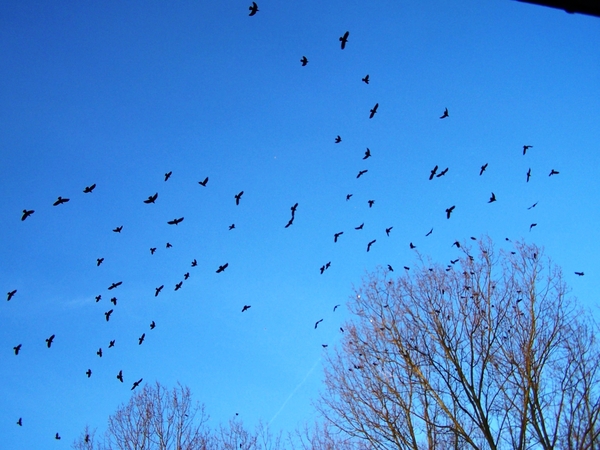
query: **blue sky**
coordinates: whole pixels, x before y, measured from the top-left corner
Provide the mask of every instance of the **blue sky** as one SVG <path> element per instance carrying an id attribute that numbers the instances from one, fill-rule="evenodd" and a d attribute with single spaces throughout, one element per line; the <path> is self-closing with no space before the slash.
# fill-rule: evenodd
<path id="1" fill-rule="evenodd" d="M 311 406 L 322 387 L 322 356 L 340 341 L 339 327 L 350 318 L 343 307 L 366 272 L 390 264 L 397 270 L 416 263 L 415 249 L 445 265 L 456 253 L 452 242 L 487 235 L 506 248 L 506 237 L 540 244 L 562 269 L 575 297 L 595 311 L 599 273 L 598 197 L 600 82 L 600 19 L 506 0 L 452 2 L 260 1 L 258 14 L 248 18 L 249 1 L 222 2 L 4 2 L 0 16 L 0 292 L 18 291 L 9 302 L 0 303 L 0 381 L 4 387 L 0 411 L 0 433 L 7 448 L 68 448 L 87 423 L 103 433 L 108 415 L 129 398 L 133 381 L 187 384 L 217 425 L 238 413 L 249 427 L 261 419 L 284 431 L 316 416 Z M 433 166 L 450 169 L 444 177 L 427 180 Z M 299 203 L 293 225 L 284 229 L 294 203 Z M 349 30 L 349 42 L 342 52 L 338 38 Z M 58 196 L 70 198 L 69 204 L 51 206 Z M 166 223 L 178 216 L 186 219 L 175 227 Z M 57 335 L 51 349 L 46 348 L 45 338 Z M 377 102 L 380 108 L 372 120 L 368 112 Z M 142 202 L 158 191 L 155 205 Z M 21 222 L 23 208 L 36 212 Z M 117 280 L 124 283 L 112 292 L 106 289 Z M 95 183 L 98 187 L 88 195 L 82 189 Z M 214 271 L 225 262 L 230 264 L 222 274 Z M 331 260 L 331 267 L 321 275 L 319 268 Z M 457 206 L 448 221 L 444 209 Z M 154 298 L 155 287 L 165 284 L 162 293 Z M 244 190 L 239 207 L 233 196 Z M 108 324 L 103 313 L 115 309 Z M 123 369 L 123 385 L 114 377 Z M 187 271 L 191 276 L 175 291 Z M 498 202 L 487 204 L 492 191 Z M 450 117 L 438 119 L 446 107 Z M 362 160 L 367 147 L 373 157 Z M 206 188 L 197 183 L 209 176 Z M 377 240 L 368 254 L 366 244 Z"/>

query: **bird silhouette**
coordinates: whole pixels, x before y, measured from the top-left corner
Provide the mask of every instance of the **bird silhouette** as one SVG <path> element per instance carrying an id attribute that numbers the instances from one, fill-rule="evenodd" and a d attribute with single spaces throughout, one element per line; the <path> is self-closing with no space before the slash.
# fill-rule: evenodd
<path id="1" fill-rule="evenodd" d="M 339 40 L 341 43 L 341 49 L 344 50 L 347 42 L 348 42 L 349 31 L 346 31 L 343 36 L 339 38 Z"/>
<path id="2" fill-rule="evenodd" d="M 17 291 L 16 289 L 14 290 L 13 290 L 7 293 L 7 301 L 9 301 L 13 298 Z"/>
<path id="3" fill-rule="evenodd" d="M 169 173 L 165 173 L 164 181 L 166 182 L 171 176 L 172 175 L 172 171 L 167 172 Z"/>
<path id="4" fill-rule="evenodd" d="M 346 201 L 350 200 L 350 198 L 354 195 L 352 194 L 347 194 L 346 197 Z"/>
<path id="5" fill-rule="evenodd" d="M 241 198 L 244 193 L 244 191 L 240 191 L 237 195 L 234 196 L 236 203 L 236 205 L 239 205 L 240 201 Z"/>
<path id="6" fill-rule="evenodd" d="M 151 255 L 153 255 L 155 253 L 156 249 L 157 248 L 150 248 Z"/>
<path id="7" fill-rule="evenodd" d="M 369 118 L 372 119 L 377 112 L 379 105 L 377 102 L 371 110 L 370 109 L 370 114 Z"/>
<path id="8" fill-rule="evenodd" d="M 327 348 L 328 346 L 328 344 L 322 344 L 323 349 L 324 348 Z"/>
<path id="9" fill-rule="evenodd" d="M 344 233 L 343 231 L 341 232 L 335 233 L 334 236 L 334 243 L 337 243 L 339 236 L 340 236 Z"/>
<path id="10" fill-rule="evenodd" d="M 250 11 L 249 16 L 253 16 L 259 11 L 258 8 L 257 4 L 254 2 L 252 2 L 252 4 L 249 8 Z"/>
<path id="11" fill-rule="evenodd" d="M 103 357 L 101 356 L 103 355 L 102 348 L 99 348 L 97 352 L 96 353 L 99 357 Z"/>
<path id="12" fill-rule="evenodd" d="M 320 270 L 320 274 L 322 275 L 324 273 L 325 269 L 325 265 L 322 265 L 319 270 Z"/>
<path id="13" fill-rule="evenodd" d="M 152 321 L 150 324 L 150 328 L 152 331 L 155 327 L 156 326 L 155 321 Z"/>
<path id="14" fill-rule="evenodd" d="M 201 186 L 206 187 L 207 184 L 209 180 L 209 179 L 208 175 L 203 181 L 199 181 L 198 184 L 203 185 Z"/>
<path id="15" fill-rule="evenodd" d="M 369 252 L 371 247 L 376 241 L 377 240 L 373 240 L 369 242 L 367 246 L 367 252 Z"/>
<path id="16" fill-rule="evenodd" d="M 537 206 L 538 202 L 535 202 L 535 203 L 531 205 L 531 206 L 527 208 L 529 210 Z"/>
<path id="17" fill-rule="evenodd" d="M 68 198 L 62 198 L 60 195 L 57 200 L 53 203 L 53 206 L 57 206 L 68 202 L 71 200 Z"/>
<path id="18" fill-rule="evenodd" d="M 181 281 L 175 285 L 175 289 L 174 290 L 176 291 L 180 289 L 181 289 L 183 282 L 184 281 Z"/>
<path id="19" fill-rule="evenodd" d="M 116 307 L 117 302 L 117 298 L 116 297 L 112 297 L 110 300 L 110 302 L 112 302 Z"/>
<path id="20" fill-rule="evenodd" d="M 394 271 L 393 267 L 389 264 L 386 266 L 388 267 L 388 271 L 392 272 Z"/>
<path id="21" fill-rule="evenodd" d="M 446 168 L 436 175 L 437 178 L 441 177 L 447 174 L 447 173 L 449 169 L 447 166 Z"/>
<path id="22" fill-rule="evenodd" d="M 105 317 L 107 322 L 109 321 L 110 317 L 113 312 L 113 309 L 110 310 L 106 312 L 105 313 Z"/>
<path id="23" fill-rule="evenodd" d="M 188 279 L 190 275 L 189 272 L 186 272 L 184 275 L 184 280 L 187 280 Z"/>
<path id="24" fill-rule="evenodd" d="M 531 168 L 529 168 L 526 174 L 526 182 L 529 182 L 531 175 Z"/>
<path id="25" fill-rule="evenodd" d="M 456 246 L 458 248 L 462 247 L 461 246 L 461 245 L 459 241 L 455 241 L 452 245 L 452 246 Z"/>
<path id="26" fill-rule="evenodd" d="M 108 349 L 109 348 L 110 348 L 114 347 L 116 340 L 111 340 L 109 343 Z"/>
<path id="27" fill-rule="evenodd" d="M 432 180 L 434 177 L 437 171 L 438 167 L 438 165 L 436 165 L 430 172 L 429 180 Z"/>
<path id="28" fill-rule="evenodd" d="M 331 261 L 330 261 L 326 263 L 325 268 L 326 269 L 328 269 L 331 265 Z"/>
<path id="29" fill-rule="evenodd" d="M 364 226 L 364 222 L 362 223 L 360 223 L 362 224 L 356 227 L 355 226 L 355 230 L 362 230 Z"/>
<path id="30" fill-rule="evenodd" d="M 112 231 L 116 233 L 121 233 L 121 232 L 123 228 L 123 226 L 119 226 L 114 229 Z"/>
<path id="31" fill-rule="evenodd" d="M 55 336 L 54 334 L 47 339 L 46 340 L 47 348 L 51 348 L 51 346 L 54 340 Z"/>
<path id="32" fill-rule="evenodd" d="M 121 369 L 116 377 L 122 384 L 123 382 L 123 376 L 122 371 Z"/>
<path id="33" fill-rule="evenodd" d="M 166 248 L 172 248 L 173 247 L 172 244 L 171 245 L 168 241 L 166 244 Z"/>
<path id="34" fill-rule="evenodd" d="M 427 237 L 431 235 L 433 231 L 433 228 L 431 228 L 429 232 L 424 236 Z"/>
<path id="35" fill-rule="evenodd" d="M 359 172 L 356 177 L 357 179 L 361 177 L 364 174 L 368 172 L 368 169 L 363 170 L 359 171 Z"/>
<path id="36" fill-rule="evenodd" d="M 158 193 L 155 193 L 155 194 L 148 197 L 148 199 L 143 201 L 144 203 L 149 204 L 154 204 L 158 196 Z"/>
<path id="37" fill-rule="evenodd" d="M 484 173 L 488 166 L 488 163 L 485 163 L 485 164 L 481 166 L 479 175 L 481 176 Z"/>
<path id="38" fill-rule="evenodd" d="M 15 356 L 18 355 L 20 350 L 22 346 L 22 344 L 18 344 L 17 346 L 13 347 L 14 352 Z"/>
<path id="39" fill-rule="evenodd" d="M 285 226 L 285 228 L 287 228 L 292 225 L 294 220 L 294 216 L 292 216 L 292 217 Z"/>
<path id="40" fill-rule="evenodd" d="M 55 439 L 58 440 L 62 439 L 61 438 L 58 432 L 55 434 Z"/>
<path id="41" fill-rule="evenodd" d="M 448 108 L 445 108 L 444 112 L 442 116 L 440 116 L 440 119 L 443 119 L 449 117 Z"/>
<path id="42" fill-rule="evenodd" d="M 369 148 L 367 148 L 365 152 L 365 154 L 363 158 L 361 159 L 365 160 L 370 157 L 371 157 L 371 153 Z"/>
<path id="43" fill-rule="evenodd" d="M 489 203 L 491 203 L 496 201 L 496 197 L 494 193 L 492 191 L 491 196 L 488 202 Z"/>
<path id="44" fill-rule="evenodd" d="M 167 222 L 170 225 L 177 225 L 183 221 L 184 219 L 184 217 L 180 217 L 182 218 L 177 218 Z"/>
<path id="45" fill-rule="evenodd" d="M 409 245 L 410 249 L 415 249 L 416 247 L 411 241 Z"/>
<path id="46" fill-rule="evenodd" d="M 228 263 L 223 264 L 225 265 L 220 265 L 216 272 L 216 273 L 220 273 L 224 271 L 228 266 Z"/>
<path id="47" fill-rule="evenodd" d="M 342 140 L 342 138 L 338 135 L 335 139 L 335 143 L 340 143 Z"/>
<path id="48" fill-rule="evenodd" d="M 25 220 L 35 212 L 34 210 L 28 210 L 24 209 L 23 212 L 21 219 L 21 221 L 23 221 Z"/>
<path id="49" fill-rule="evenodd" d="M 560 172 L 553 169 L 552 169 L 549 175 L 550 176 L 556 175 L 560 173 Z"/>
<path id="50" fill-rule="evenodd" d="M 536 224 L 538 223 L 532 223 L 530 226 L 529 230 L 530 232 L 532 228 L 538 225 Z"/>
<path id="51" fill-rule="evenodd" d="M 321 319 L 317 321 L 314 326 L 314 329 L 318 329 L 317 328 L 319 324 L 320 323 L 324 320 L 322 319 Z"/>
<path id="52" fill-rule="evenodd" d="M 362 77 L 362 81 L 367 84 L 369 84 L 369 74 L 367 74 L 363 79 Z"/>
<path id="53" fill-rule="evenodd" d="M 302 64 L 302 66 L 306 66 L 308 62 L 308 58 L 307 60 L 306 56 L 303 56 L 301 60 L 300 61 Z"/>
<path id="54" fill-rule="evenodd" d="M 87 377 L 90 378 L 92 374 L 92 373 L 91 369 L 88 369 L 86 372 Z"/>
<path id="55" fill-rule="evenodd" d="M 534 146 L 530 145 L 523 145 L 523 155 L 525 155 L 528 149 L 532 148 Z"/>
<path id="56" fill-rule="evenodd" d="M 103 263 L 104 259 L 105 258 L 97 258 L 97 266 L 99 266 Z"/>
<path id="57" fill-rule="evenodd" d="M 132 387 L 131 390 L 133 390 L 138 387 L 141 383 L 143 379 L 144 378 L 140 378 L 138 381 L 134 382 Z"/>
<path id="58" fill-rule="evenodd" d="M 375 202 L 375 200 L 368 200 L 369 208 L 373 208 L 372 207 Z"/>
<path id="59" fill-rule="evenodd" d="M 96 302 L 99 302 L 101 299 L 101 295 L 99 295 L 95 297 Z"/>
<path id="60" fill-rule="evenodd" d="M 140 337 L 139 339 L 138 337 L 138 345 L 141 345 L 143 342 L 145 338 L 145 333 L 143 333 Z"/>
<path id="61" fill-rule="evenodd" d="M 17 422 L 16 423 L 17 425 L 22 426 L 22 418 L 19 418 Z"/>
<path id="62" fill-rule="evenodd" d="M 122 281 L 118 281 L 120 282 L 112 283 L 108 288 L 108 290 L 111 290 L 116 288 L 121 285 L 122 285 Z"/>
<path id="63" fill-rule="evenodd" d="M 385 231 L 387 236 L 389 236 L 390 233 L 393 228 L 393 225 L 392 227 L 386 228 Z"/>
<path id="64" fill-rule="evenodd" d="M 576 275 L 580 276 L 584 276 L 584 272 L 576 272 L 578 271 L 574 272 Z"/>
<path id="65" fill-rule="evenodd" d="M 191 267 L 196 267 L 197 265 L 197 261 L 195 258 L 191 263 Z"/>
<path id="66" fill-rule="evenodd" d="M 83 193 L 92 193 L 95 188 L 96 188 L 96 184 L 92 184 L 91 186 L 88 186 L 84 188 Z"/>
<path id="67" fill-rule="evenodd" d="M 235 229 L 235 224 L 233 223 L 230 225 L 229 225 L 228 229 L 231 230 Z"/>
<path id="68" fill-rule="evenodd" d="M 451 215 L 451 214 L 455 208 L 455 205 L 451 206 L 451 207 L 446 209 L 445 211 L 447 216 L 447 219 L 449 219 Z"/>
<path id="69" fill-rule="evenodd" d="M 251 308 L 251 305 L 244 305 L 241 312 L 244 312 L 250 308 Z"/>

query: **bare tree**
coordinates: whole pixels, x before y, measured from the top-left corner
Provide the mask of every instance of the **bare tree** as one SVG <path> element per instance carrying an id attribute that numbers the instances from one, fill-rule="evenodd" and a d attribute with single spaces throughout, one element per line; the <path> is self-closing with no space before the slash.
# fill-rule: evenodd
<path id="1" fill-rule="evenodd" d="M 516 243 L 511 250 L 496 252 L 490 240 L 484 238 L 473 252 L 463 244 L 461 262 L 444 267 L 420 258 L 420 267 L 392 280 L 390 272 L 381 270 L 368 276 L 348 305 L 356 318 L 345 326 L 343 347 L 327 359 L 326 388 L 318 407 L 325 418 L 342 432 L 377 449 L 408 449 L 441 448 L 459 449 L 538 448 L 591 449 L 600 447 L 600 356 L 597 324 L 568 296 L 561 272 L 535 245 Z"/>
<path id="2" fill-rule="evenodd" d="M 208 418 L 204 410 L 204 406 L 192 403 L 192 395 L 189 388 L 179 385 L 171 390 L 169 390 L 157 382 L 155 385 L 145 385 L 143 389 L 133 395 L 128 403 L 119 407 L 115 414 L 109 417 L 107 430 L 101 443 L 95 437 L 95 433 L 90 433 L 87 427 L 78 440 L 73 444 L 73 448 L 80 450 L 182 450 L 203 450 L 207 448 L 210 435 L 204 426 Z"/>

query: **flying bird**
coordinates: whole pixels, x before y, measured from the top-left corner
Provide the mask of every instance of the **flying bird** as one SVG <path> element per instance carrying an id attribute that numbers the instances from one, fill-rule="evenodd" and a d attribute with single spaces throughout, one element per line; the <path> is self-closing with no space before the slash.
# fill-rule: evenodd
<path id="1" fill-rule="evenodd" d="M 337 311 L 335 310 L 341 305 L 339 304 L 338 304 L 334 306 L 333 311 L 333 312 Z"/>
<path id="2" fill-rule="evenodd" d="M 438 178 L 444 176 L 448 172 L 449 168 L 447 166 L 445 169 L 440 172 L 440 173 L 435 176 L 438 177 Z"/>
<path id="3" fill-rule="evenodd" d="M 528 149 L 534 147 L 531 145 L 523 145 L 523 155 L 525 155 Z"/>
<path id="4" fill-rule="evenodd" d="M 532 228 L 538 225 L 536 224 L 538 223 L 532 223 L 530 226 L 529 230 L 530 232 Z"/>
<path id="5" fill-rule="evenodd" d="M 17 422 L 16 423 L 17 425 L 22 426 L 22 418 L 19 418 Z"/>
<path id="6" fill-rule="evenodd" d="M 496 197 L 494 193 L 492 191 L 491 196 L 488 202 L 489 203 L 491 203 L 496 201 Z"/>
<path id="7" fill-rule="evenodd" d="M 184 280 L 187 280 L 188 279 L 190 275 L 189 272 L 186 272 L 184 275 Z"/>
<path id="8" fill-rule="evenodd" d="M 377 240 L 373 240 L 369 242 L 367 246 L 367 252 L 369 252 L 371 247 L 376 241 Z"/>
<path id="9" fill-rule="evenodd" d="M 347 194 L 346 197 L 346 201 L 350 200 L 350 198 L 354 195 L 352 194 Z"/>
<path id="10" fill-rule="evenodd" d="M 236 203 L 236 205 L 239 205 L 240 201 L 241 198 L 244 193 L 244 191 L 240 191 L 237 195 L 234 196 Z"/>
<path id="11" fill-rule="evenodd" d="M 70 199 L 68 198 L 62 198 L 60 195 L 57 200 L 53 203 L 53 206 L 58 206 L 58 205 L 66 203 L 70 201 Z"/>
<path id="12" fill-rule="evenodd" d="M 54 333 L 53 335 L 51 335 L 47 340 L 46 338 L 47 348 L 51 348 L 51 346 L 55 337 Z"/>
<path id="13" fill-rule="evenodd" d="M 152 331 L 155 327 L 156 326 L 155 321 L 152 321 L 150 324 L 150 328 Z"/>
<path id="14" fill-rule="evenodd" d="M 164 181 L 166 182 L 171 176 L 172 175 L 172 171 L 167 172 L 169 173 L 165 173 L 165 176 Z"/>
<path id="15" fill-rule="evenodd" d="M 235 229 L 235 224 L 233 223 L 230 225 L 229 225 L 228 229 L 231 230 Z"/>
<path id="16" fill-rule="evenodd" d="M 390 233 L 393 228 L 393 225 L 392 227 L 386 228 L 385 231 L 387 236 L 389 236 Z"/>
<path id="17" fill-rule="evenodd" d="M 196 267 L 197 265 L 197 261 L 195 258 L 191 263 L 191 267 Z"/>
<path id="18" fill-rule="evenodd" d="M 88 369 L 86 372 L 87 377 L 90 378 L 92 374 L 92 373 L 91 369 Z"/>
<path id="19" fill-rule="evenodd" d="M 183 282 L 184 281 L 181 281 L 175 285 L 175 289 L 174 290 L 176 291 L 180 289 L 181 289 Z"/>
<path id="20" fill-rule="evenodd" d="M 96 352 L 99 357 L 103 357 L 101 356 L 103 355 L 102 348 L 98 348 L 100 349 Z"/>
<path id="21" fill-rule="evenodd" d="M 121 233 L 121 232 L 123 228 L 123 226 L 119 226 L 114 229 L 112 231 L 116 233 Z"/>
<path id="22" fill-rule="evenodd" d="M 389 271 L 392 272 L 394 271 L 393 267 L 389 264 L 387 266 Z"/>
<path id="23" fill-rule="evenodd" d="M 117 302 L 117 298 L 116 297 L 112 297 L 110 300 L 110 302 L 112 302 L 116 307 Z"/>
<path id="24" fill-rule="evenodd" d="M 123 376 L 122 371 L 121 369 L 116 377 L 122 384 L 123 382 Z"/>
<path id="25" fill-rule="evenodd" d="M 531 168 L 529 168 L 526 175 L 527 179 L 526 177 L 526 182 L 529 182 L 531 175 Z"/>
<path id="26" fill-rule="evenodd" d="M 97 266 L 99 266 L 103 263 L 104 259 L 105 258 L 97 258 Z"/>
<path id="27" fill-rule="evenodd" d="M 369 84 L 369 74 L 367 74 L 363 79 L 362 77 L 362 81 L 366 83 L 367 84 Z"/>
<path id="28" fill-rule="evenodd" d="M 15 355 L 18 355 L 20 350 L 22 346 L 22 344 L 18 344 L 17 346 L 13 347 L 13 348 Z"/>
<path id="29" fill-rule="evenodd" d="M 101 299 L 101 295 L 99 295 L 95 297 L 96 302 L 99 302 Z"/>
<path id="30" fill-rule="evenodd" d="M 334 236 L 334 243 L 337 243 L 339 236 L 340 236 L 344 233 L 343 231 L 341 232 L 335 233 Z"/>
<path id="31" fill-rule="evenodd" d="M 253 16 L 259 11 L 256 2 L 252 2 L 252 4 L 249 8 L 250 11 L 249 16 Z"/>
<path id="32" fill-rule="evenodd" d="M 17 291 L 16 289 L 7 293 L 7 301 L 10 301 L 16 293 Z"/>
<path id="33" fill-rule="evenodd" d="M 431 228 L 429 232 L 424 236 L 427 237 L 431 235 L 433 231 L 433 228 Z"/>
<path id="34" fill-rule="evenodd" d="M 155 253 L 156 249 L 157 248 L 150 248 L 151 255 L 153 255 Z"/>
<path id="35" fill-rule="evenodd" d="M 155 194 L 148 197 L 148 199 L 143 201 L 144 203 L 148 204 L 155 203 L 156 200 L 158 196 L 158 193 L 155 193 Z"/>
<path id="36" fill-rule="evenodd" d="M 302 64 L 302 66 L 306 66 L 308 62 L 308 58 L 307 60 L 306 56 L 303 56 L 301 60 L 300 61 Z"/>
<path id="37" fill-rule="evenodd" d="M 440 116 L 440 119 L 443 119 L 449 117 L 448 108 L 445 108 L 445 110 L 442 116 Z"/>
<path id="38" fill-rule="evenodd" d="M 225 265 L 220 265 L 216 272 L 216 273 L 220 273 L 224 271 L 228 266 L 228 263 L 223 264 Z"/>
<path id="39" fill-rule="evenodd" d="M 362 230 L 364 226 L 364 222 L 362 223 L 360 223 L 362 224 L 356 227 L 355 226 L 355 230 Z"/>
<path id="40" fill-rule="evenodd" d="M 557 171 L 556 170 L 552 169 L 549 175 L 550 176 L 555 175 L 561 173 Z"/>
<path id="41" fill-rule="evenodd" d="M 247 310 L 252 306 L 250 305 L 244 305 L 242 311 L 240 312 L 245 312 Z"/>
<path id="42" fill-rule="evenodd" d="M 429 180 L 432 180 L 434 177 L 437 171 L 438 167 L 438 165 L 436 165 L 431 171 L 430 173 Z"/>
<path id="43" fill-rule="evenodd" d="M 144 378 L 140 378 L 138 381 L 134 382 L 132 387 L 131 390 L 133 390 L 138 387 L 141 383 L 143 379 Z"/>
<path id="44" fill-rule="evenodd" d="M 409 245 L 410 249 L 415 249 L 416 247 L 411 241 Z"/>
<path id="45" fill-rule="evenodd" d="M 145 333 L 143 333 L 140 337 L 139 339 L 138 337 L 138 345 L 141 345 L 143 342 L 145 338 Z"/>
<path id="46" fill-rule="evenodd" d="M 121 285 L 122 285 L 122 281 L 118 281 L 120 282 L 112 283 L 108 288 L 108 290 L 111 290 L 116 288 Z"/>
<path id="47" fill-rule="evenodd" d="M 485 164 L 481 166 L 479 175 L 481 176 L 484 173 L 488 166 L 488 163 L 485 163 Z"/>
<path id="48" fill-rule="evenodd" d="M 341 49 L 344 50 L 347 42 L 348 42 L 349 31 L 346 31 L 343 36 L 339 38 L 339 40 L 341 43 Z"/>
<path id="49" fill-rule="evenodd" d="M 451 206 L 451 207 L 446 209 L 445 211 L 447 216 L 447 219 L 449 219 L 451 215 L 451 214 L 455 208 L 455 205 Z"/>
<path id="50" fill-rule="evenodd" d="M 377 112 L 377 110 L 379 105 L 377 102 L 371 110 L 370 109 L 370 114 L 369 118 L 372 119 Z"/>
<path id="51" fill-rule="evenodd" d="M 92 184 L 91 186 L 87 186 L 83 191 L 83 193 L 92 193 L 96 186 L 96 184 Z"/>
<path id="52" fill-rule="evenodd" d="M 110 348 L 114 347 L 116 340 L 111 340 L 109 343 L 108 349 L 109 348 Z"/>
<path id="53" fill-rule="evenodd" d="M 21 221 L 23 221 L 33 214 L 36 211 L 32 210 L 28 210 L 24 209 L 23 212 L 21 219 Z"/>
<path id="54" fill-rule="evenodd" d="M 373 208 L 372 207 L 375 202 L 374 200 L 368 200 L 369 208 Z"/>
<path id="55" fill-rule="evenodd" d="M 317 321 L 314 326 L 314 329 L 317 329 L 319 323 L 320 323 L 324 320 L 322 319 L 321 319 Z"/>
<path id="56" fill-rule="evenodd" d="M 62 439 L 61 438 L 58 432 L 55 434 L 55 439 L 58 440 Z"/>
<path id="57" fill-rule="evenodd" d="M 113 312 L 113 309 L 110 310 L 106 312 L 105 313 L 105 317 L 107 322 L 109 321 L 110 317 Z"/>
<path id="58" fill-rule="evenodd" d="M 576 275 L 580 276 L 584 276 L 584 272 L 576 272 L 578 271 L 574 272 Z"/>
<path id="59" fill-rule="evenodd" d="M 204 187 L 206 187 L 207 184 L 209 180 L 209 177 L 207 177 L 202 181 L 197 182 Z"/>
<path id="60" fill-rule="evenodd" d="M 340 143 L 342 140 L 342 138 L 338 135 L 335 139 L 335 143 Z"/>
<path id="61" fill-rule="evenodd" d="M 166 244 L 166 248 L 172 248 L 173 247 L 172 244 L 171 245 L 168 241 Z"/>
<path id="62" fill-rule="evenodd" d="M 365 152 L 365 154 L 363 158 L 361 159 L 365 160 L 370 157 L 371 157 L 371 153 L 369 148 L 367 148 Z"/>
<path id="63" fill-rule="evenodd" d="M 537 207 L 538 202 L 535 202 L 534 204 L 527 208 L 529 210 L 535 207 L 536 205 Z"/>
<path id="64" fill-rule="evenodd" d="M 177 225 L 183 221 L 184 219 L 184 217 L 180 217 L 182 218 L 177 218 L 167 222 L 170 225 Z"/>
<path id="65" fill-rule="evenodd" d="M 357 179 L 361 177 L 364 174 L 368 172 L 368 169 L 363 170 L 359 171 L 358 175 L 356 177 Z"/>

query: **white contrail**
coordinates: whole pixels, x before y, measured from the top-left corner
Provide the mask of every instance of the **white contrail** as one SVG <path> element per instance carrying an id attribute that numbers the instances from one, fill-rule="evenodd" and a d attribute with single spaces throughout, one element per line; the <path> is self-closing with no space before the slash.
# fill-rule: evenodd
<path id="1" fill-rule="evenodd" d="M 284 402 L 280 408 L 277 412 L 272 418 L 269 422 L 268 426 L 272 425 L 271 424 L 278 416 L 284 408 L 288 402 L 293 396 L 299 388 L 303 385 L 306 380 L 310 375 L 317 365 L 321 360 L 321 356 L 317 360 L 309 370 L 306 374 L 302 381 L 297 385 Z"/>

